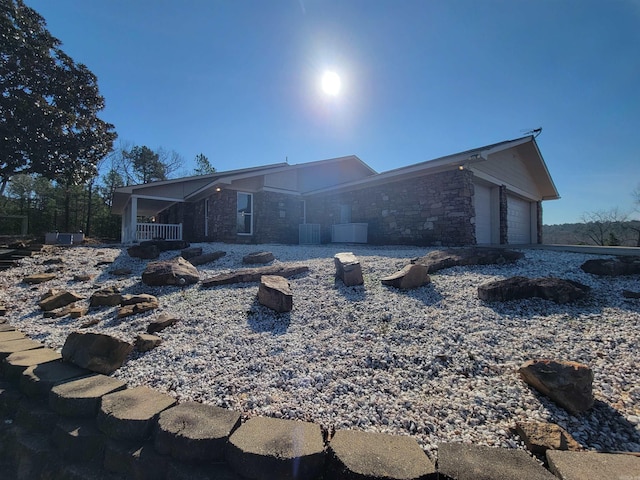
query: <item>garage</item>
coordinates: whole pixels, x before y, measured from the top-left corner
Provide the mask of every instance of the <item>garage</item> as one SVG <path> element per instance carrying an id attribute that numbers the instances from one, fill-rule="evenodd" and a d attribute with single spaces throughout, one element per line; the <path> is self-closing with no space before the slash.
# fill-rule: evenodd
<path id="1" fill-rule="evenodd" d="M 531 203 L 518 197 L 507 195 L 507 212 L 508 244 L 531 244 Z"/>
<path id="2" fill-rule="evenodd" d="M 491 236 L 492 232 L 491 197 L 491 189 L 487 186 L 475 184 L 474 189 L 475 215 L 475 223 L 476 243 L 480 245 L 483 244 L 491 244 L 492 240 Z"/>

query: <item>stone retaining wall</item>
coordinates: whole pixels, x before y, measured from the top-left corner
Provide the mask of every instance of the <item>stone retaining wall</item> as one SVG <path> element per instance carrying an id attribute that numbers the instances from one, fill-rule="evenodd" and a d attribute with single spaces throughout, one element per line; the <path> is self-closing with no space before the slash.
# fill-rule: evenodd
<path id="1" fill-rule="evenodd" d="M 179 404 L 172 397 L 145 387 L 128 388 L 124 382 L 55 360 L 42 363 L 24 362 L 30 355 L 8 356 L 20 350 L 4 345 L 1 350 L 0 407 L 0 477 L 23 479 L 110 479 L 126 478 L 147 479 L 351 479 L 552 479 L 557 478 L 524 451 L 451 443 L 440 444 L 437 467 L 412 437 L 347 430 L 324 433 L 317 424 L 256 416 L 242 422 L 240 413 L 194 402 Z M 640 480 L 640 458 L 627 455 L 611 455 L 582 452 L 548 451 L 550 469 L 558 478 L 587 480 L 591 478 L 621 478 Z"/>

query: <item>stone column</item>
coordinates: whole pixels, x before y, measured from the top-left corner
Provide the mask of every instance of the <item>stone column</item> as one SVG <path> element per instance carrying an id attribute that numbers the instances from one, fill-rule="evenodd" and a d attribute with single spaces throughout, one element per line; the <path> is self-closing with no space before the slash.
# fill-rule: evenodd
<path id="1" fill-rule="evenodd" d="M 499 244 L 508 244 L 508 234 L 507 211 L 508 206 L 507 199 L 507 193 L 505 184 L 499 187 L 499 220 L 500 224 L 499 233 Z"/>

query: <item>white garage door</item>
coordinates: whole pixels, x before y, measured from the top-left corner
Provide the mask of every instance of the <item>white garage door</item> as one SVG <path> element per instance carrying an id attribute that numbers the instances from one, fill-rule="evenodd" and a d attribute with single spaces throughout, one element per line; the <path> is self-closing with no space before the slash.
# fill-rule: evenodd
<path id="1" fill-rule="evenodd" d="M 489 187 L 478 185 L 474 185 L 475 218 L 476 240 L 477 244 L 491 244 L 491 232 L 492 228 L 491 219 L 491 191 Z"/>
<path id="2" fill-rule="evenodd" d="M 511 196 L 507 196 L 507 212 L 508 244 L 531 244 L 531 207 L 530 202 Z"/>

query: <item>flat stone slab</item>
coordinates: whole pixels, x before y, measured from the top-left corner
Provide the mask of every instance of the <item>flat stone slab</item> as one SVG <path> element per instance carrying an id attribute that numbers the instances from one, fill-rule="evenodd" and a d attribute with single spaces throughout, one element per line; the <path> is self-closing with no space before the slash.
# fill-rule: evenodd
<path id="1" fill-rule="evenodd" d="M 205 264 L 210 263 L 226 255 L 226 252 L 222 251 L 214 252 L 203 254 L 196 256 L 190 258 L 189 261 L 193 266 L 197 266 Z"/>
<path id="2" fill-rule="evenodd" d="M 430 274 L 440 270 L 457 266 L 475 265 L 504 264 L 511 264 L 524 257 L 524 253 L 505 249 L 479 248 L 472 247 L 467 248 L 440 250 L 433 251 L 423 257 L 413 259 L 410 263 L 426 265 Z"/>
<path id="3" fill-rule="evenodd" d="M 147 333 L 152 334 L 163 330 L 167 327 L 179 322 L 179 318 L 171 316 L 165 313 L 159 315 L 156 319 L 152 320 L 147 327 Z"/>
<path id="4" fill-rule="evenodd" d="M 68 335 L 62 350 L 62 355 L 64 360 L 70 362 L 98 373 L 109 374 L 120 368 L 133 349 L 133 345 L 106 334 L 73 332 Z"/>
<path id="5" fill-rule="evenodd" d="M 245 255 L 242 260 L 242 263 L 247 264 L 265 264 L 270 262 L 274 260 L 275 258 L 272 252 L 262 251 L 264 252 L 255 252 Z"/>
<path id="6" fill-rule="evenodd" d="M 151 350 L 159 346 L 162 342 L 162 338 L 152 334 L 145 333 L 141 334 L 138 334 L 135 340 L 134 344 L 137 351 L 142 352 L 146 352 Z"/>
<path id="7" fill-rule="evenodd" d="M 231 434 L 240 424 L 240 413 L 214 406 L 193 402 L 186 402 L 164 411 L 159 415 L 158 426 L 155 436 L 155 447 L 158 452 L 164 455 L 169 455 L 184 462 L 220 462 L 224 460 L 224 453 L 228 438 Z"/>
<path id="8" fill-rule="evenodd" d="M 66 291 L 57 292 L 50 295 L 46 296 L 39 302 L 39 306 L 42 310 L 47 311 L 51 311 L 68 305 L 77 301 L 82 300 L 82 297 L 72 292 Z"/>
<path id="9" fill-rule="evenodd" d="M 76 378 L 90 374 L 91 372 L 72 364 L 65 362 L 55 361 L 29 367 L 20 375 L 19 386 L 20 390 L 28 396 L 33 397 L 46 397 L 54 385 Z"/>
<path id="10" fill-rule="evenodd" d="M 118 379 L 101 374 L 93 374 L 88 376 L 53 386 L 49 394 L 49 405 L 51 409 L 60 415 L 66 416 L 85 417 L 95 417 L 99 409 L 101 398 L 105 395 L 125 389 L 127 385 L 123 380 Z"/>
<path id="11" fill-rule="evenodd" d="M 553 423 L 536 421 L 516 422 L 516 432 L 525 444 L 528 450 L 535 454 L 544 454 L 548 449 L 557 450 L 567 450 L 578 451 L 584 449 L 567 431 L 558 425 Z"/>
<path id="12" fill-rule="evenodd" d="M 546 454 L 550 470 L 559 478 L 563 480 L 599 480 L 603 479 L 620 480 L 635 480 L 640 479 L 640 457 L 632 455 L 599 453 L 595 452 L 579 452 L 548 450 Z"/>
<path id="13" fill-rule="evenodd" d="M 491 302 L 524 299 L 536 297 L 553 301 L 559 304 L 563 304 L 575 301 L 584 298 L 590 290 L 590 287 L 575 281 L 550 277 L 534 278 L 530 278 L 519 276 L 515 276 L 506 279 L 488 282 L 478 286 L 478 298 L 482 300 Z"/>
<path id="14" fill-rule="evenodd" d="M 12 353 L 22 351 L 44 348 L 44 346 L 42 343 L 34 341 L 30 339 L 25 338 L 23 339 L 4 341 L 0 341 L 0 359 L 3 359 Z"/>
<path id="15" fill-rule="evenodd" d="M 250 268 L 241 270 L 234 272 L 216 275 L 201 282 L 203 287 L 210 287 L 238 283 L 250 283 L 259 282 L 263 275 L 275 275 L 287 278 L 296 275 L 309 271 L 309 266 L 296 266 L 274 265 L 272 266 Z"/>
<path id="16" fill-rule="evenodd" d="M 105 395 L 102 399 L 101 406 L 97 418 L 98 427 L 107 435 L 114 439 L 142 440 L 149 436 L 160 413 L 176 404 L 176 400 L 167 395 L 146 387 L 137 387 Z"/>
<path id="17" fill-rule="evenodd" d="M 14 330 L 4 332 L 0 332 L 0 342 L 4 342 L 14 340 L 27 338 L 22 332 Z"/>
<path id="18" fill-rule="evenodd" d="M 53 361 L 57 361 L 62 358 L 60 354 L 53 349 L 45 348 L 30 350 L 12 353 L 3 360 L 2 371 L 6 378 L 13 379 L 19 378 L 20 375 L 29 367 L 42 364 Z"/>
<path id="19" fill-rule="evenodd" d="M 316 478 L 322 473 L 325 459 L 323 439 L 319 424 L 263 417 L 253 417 L 239 427 L 230 437 L 226 453 L 227 462 L 236 472 L 245 477 L 258 480 Z"/>
<path id="20" fill-rule="evenodd" d="M 6 323 L 6 320 L 0 318 L 0 332 L 9 332 L 17 330 L 10 324 Z"/>
<path id="21" fill-rule="evenodd" d="M 427 273 L 427 267 L 420 264 L 411 264 L 404 267 L 399 271 L 391 275 L 381 279 L 382 284 L 401 289 L 409 289 L 418 288 L 429 283 L 431 279 Z"/>
<path id="22" fill-rule="evenodd" d="M 418 444 L 416 440 L 411 437 L 349 430 L 340 430 L 335 433 L 329 445 L 331 460 L 330 470 L 335 478 L 346 478 L 392 480 L 422 480 L 428 478 L 436 478 L 436 468 Z"/>
<path id="23" fill-rule="evenodd" d="M 543 467 L 523 450 L 514 449 L 496 448 L 472 444 L 452 443 L 440 443 L 438 447 L 438 473 L 456 480 L 543 480 L 558 480 L 555 476 Z"/>
<path id="24" fill-rule="evenodd" d="M 23 277 L 23 282 L 29 284 L 38 284 L 46 282 L 54 279 L 58 276 L 54 273 L 42 273 L 30 275 L 24 278 Z"/>

